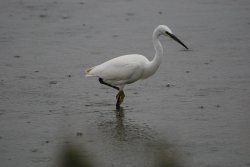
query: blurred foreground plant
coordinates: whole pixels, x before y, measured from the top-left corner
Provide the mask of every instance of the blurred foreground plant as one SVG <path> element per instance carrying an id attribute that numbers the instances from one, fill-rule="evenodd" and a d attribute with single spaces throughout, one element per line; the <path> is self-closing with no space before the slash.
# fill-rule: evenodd
<path id="1" fill-rule="evenodd" d="M 83 145 L 78 145 L 70 143 L 66 143 L 61 150 L 59 160 L 59 167 L 92 167 L 96 166 L 93 164 L 95 164 L 92 158 L 90 158 L 90 155 L 86 152 L 82 146 Z M 183 167 L 184 163 L 180 161 L 180 157 L 176 150 L 175 150 L 168 146 L 159 144 L 160 145 L 154 146 L 156 145 L 150 147 L 153 154 L 154 159 L 155 163 L 154 163 L 153 167 Z"/>
<path id="2" fill-rule="evenodd" d="M 178 158 L 176 154 L 177 153 L 165 151 L 161 151 L 156 157 L 155 160 L 156 158 L 156 162 L 155 167 L 182 167 L 182 166 L 179 159 Z"/>
<path id="3" fill-rule="evenodd" d="M 60 154 L 59 161 L 60 167 L 94 167 L 94 166 L 91 159 L 90 160 L 89 156 L 85 150 L 84 150 L 79 146 L 71 144 L 68 144 L 64 145 Z"/>

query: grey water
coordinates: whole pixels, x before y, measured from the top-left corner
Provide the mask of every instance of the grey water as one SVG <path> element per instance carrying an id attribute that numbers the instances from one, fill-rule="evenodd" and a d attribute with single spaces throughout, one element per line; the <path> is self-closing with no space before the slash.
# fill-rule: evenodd
<path id="1" fill-rule="evenodd" d="M 0 127 L 0 161 L 2 166 L 59 166 L 61 150 L 69 144 L 87 154 L 94 166 L 114 166 L 121 167 L 142 166 L 149 167 L 154 166 L 221 167 L 250 166 L 249 99 L 250 95 L 249 50 L 250 37 L 249 28 L 249 12 L 250 4 L 247 0 L 230 1 L 226 0 L 216 1 L 183 0 L 175 1 L 128 0 L 120 1 L 107 0 L 65 1 L 54 1 L 13 0 L 0 2 Z M 144 55 L 151 60 L 155 56 L 151 38 L 153 29 L 160 24 L 167 24 L 178 37 L 189 47 L 191 51 L 184 51 L 180 46 L 170 39 L 161 39 L 164 49 L 164 56 L 159 70 L 151 78 L 126 86 L 125 91 L 126 97 L 121 109 L 117 110 L 115 106 L 115 100 L 116 91 L 99 83 L 96 78 L 84 78 L 84 70 L 88 68 L 120 55 L 135 53 Z"/>

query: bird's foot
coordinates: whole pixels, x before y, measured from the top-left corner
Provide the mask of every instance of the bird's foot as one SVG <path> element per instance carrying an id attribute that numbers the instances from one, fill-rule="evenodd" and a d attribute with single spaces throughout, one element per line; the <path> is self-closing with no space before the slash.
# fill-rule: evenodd
<path id="1" fill-rule="evenodd" d="M 117 95 L 116 96 L 117 101 L 116 106 L 119 107 L 120 107 L 120 106 L 122 103 L 125 97 L 125 95 L 124 91 L 119 91 Z"/>

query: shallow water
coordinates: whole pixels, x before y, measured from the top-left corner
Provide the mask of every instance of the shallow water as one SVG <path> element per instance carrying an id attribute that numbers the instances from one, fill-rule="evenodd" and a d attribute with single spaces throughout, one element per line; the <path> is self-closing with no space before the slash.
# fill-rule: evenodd
<path id="1" fill-rule="evenodd" d="M 249 155 L 250 157 L 249 129 L 250 115 L 249 110 L 250 84 L 249 37 L 249 12 L 250 4 L 247 0 L 231 1 L 211 1 L 183 0 L 171 2 L 163 1 L 138 0 L 116 1 L 109 0 L 103 1 L 94 0 L 88 1 L 36 1 L 30 0 L 18 1 L 0 1 L 1 16 L 0 35 L 0 127 L 0 161 L 3 166 L 45 166 L 58 165 L 56 160 L 61 149 L 65 144 L 72 143 L 86 151 L 91 157 L 96 166 L 146 166 L 151 167 L 165 160 L 173 166 L 206 166 L 221 167 L 250 166 Z M 134 53 L 142 54 L 151 59 L 154 54 L 151 38 L 152 31 L 159 24 L 167 24 L 180 39 L 189 47 L 191 51 L 185 51 L 179 45 L 168 39 L 161 38 L 164 49 L 164 57 L 160 68 L 152 78 L 129 85 L 125 88 L 126 98 L 121 108 L 118 112 L 115 107 L 115 96 L 117 92 L 112 89 L 99 84 L 96 78 L 84 78 L 84 69 L 120 55 Z"/>

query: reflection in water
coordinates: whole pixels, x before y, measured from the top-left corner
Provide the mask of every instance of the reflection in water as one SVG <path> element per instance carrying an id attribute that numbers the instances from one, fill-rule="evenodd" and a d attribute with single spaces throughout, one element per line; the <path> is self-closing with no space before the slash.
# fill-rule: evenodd
<path id="1" fill-rule="evenodd" d="M 138 164 L 134 166 L 163 167 L 176 167 L 183 166 L 183 163 L 181 163 L 179 151 L 177 151 L 176 147 L 172 144 L 163 139 L 148 126 L 144 124 L 142 126 L 138 124 L 133 120 L 127 119 L 125 114 L 130 113 L 132 109 L 123 108 L 117 109 L 102 117 L 98 126 L 103 138 L 107 141 L 111 149 L 116 151 L 115 152 L 120 156 L 114 155 L 116 160 L 119 159 L 119 162 L 123 162 L 125 163 L 132 160 L 137 162 L 130 164 Z"/>
<path id="2" fill-rule="evenodd" d="M 123 107 L 118 107 L 120 108 L 117 108 L 115 112 L 116 116 L 116 123 L 115 130 L 117 134 L 117 137 L 121 139 L 119 140 L 124 140 L 126 135 L 125 133 L 125 129 L 123 121 L 124 121 L 124 111 Z"/>
<path id="3" fill-rule="evenodd" d="M 61 150 L 61 159 L 58 160 L 62 167 L 89 167 L 96 166 L 93 164 L 103 163 L 103 166 L 116 166 L 123 167 L 132 166 L 155 167 L 176 167 L 187 166 L 181 160 L 179 152 L 174 145 L 164 140 L 146 125 L 140 125 L 133 120 L 126 118 L 126 114 L 133 112 L 132 109 L 127 109 L 121 108 L 112 111 L 92 112 L 96 115 L 100 114 L 97 123 L 98 127 L 95 135 L 99 135 L 95 142 L 88 143 L 84 142 L 83 136 L 80 137 L 81 141 L 80 144 L 75 145 L 75 143 L 79 143 L 79 136 L 73 137 L 69 144 L 65 144 Z M 90 149 L 88 150 L 83 146 L 86 144 L 101 145 L 102 147 L 95 150 Z M 100 155 L 101 159 L 100 162 L 96 162 Z M 98 154 L 98 152 L 104 152 L 105 154 Z M 90 151 L 93 156 L 89 156 Z"/>
<path id="4" fill-rule="evenodd" d="M 135 121 L 131 119 L 126 119 L 125 114 L 127 113 L 134 112 L 130 110 L 132 109 L 125 109 L 121 107 L 120 108 L 110 112 L 101 115 L 100 120 L 98 124 L 99 130 L 101 131 L 103 138 L 107 138 L 109 142 L 111 140 L 112 140 L 117 143 L 119 140 L 119 142 L 123 142 L 123 144 L 127 143 L 134 144 L 134 143 L 140 141 L 138 142 L 144 141 L 144 142 L 153 140 L 153 139 L 155 135 L 148 126 L 141 126 L 135 123 Z"/>

